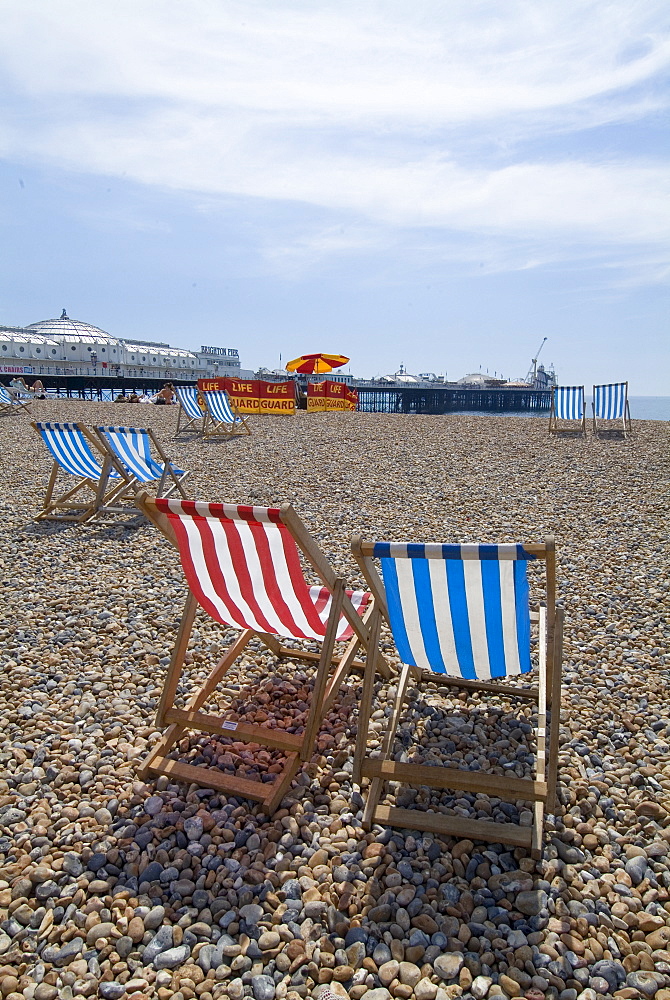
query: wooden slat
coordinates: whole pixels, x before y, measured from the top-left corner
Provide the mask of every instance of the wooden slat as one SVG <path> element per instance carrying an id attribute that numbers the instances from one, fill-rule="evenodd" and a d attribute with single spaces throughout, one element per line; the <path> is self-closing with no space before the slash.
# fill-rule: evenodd
<path id="1" fill-rule="evenodd" d="M 544 803 L 540 802 L 534 803 L 533 814 L 534 819 L 531 831 L 531 855 L 538 861 L 542 854 L 542 843 L 544 831 L 543 829 L 544 823 Z"/>
<path id="2" fill-rule="evenodd" d="M 174 779 L 190 783 L 195 783 L 202 787 L 209 788 L 261 802 L 265 801 L 268 796 L 268 788 L 266 784 L 225 774 L 215 768 L 196 766 L 164 758 L 157 758 L 150 764 L 149 769 L 152 773 L 165 774 Z"/>
<path id="3" fill-rule="evenodd" d="M 372 705 L 378 648 L 381 616 L 375 605 L 375 613 L 371 626 L 371 647 L 368 653 L 368 660 L 364 676 L 363 690 L 359 706 L 358 720 L 353 767 L 353 781 L 360 786 L 361 780 L 361 765 L 367 749 L 367 741 Z"/>
<path id="4" fill-rule="evenodd" d="M 391 718 L 388 724 L 382 744 L 382 753 L 385 759 L 390 752 L 403 708 L 406 693 L 409 681 L 411 669 L 408 665 L 403 664 L 397 687 L 396 699 Z M 383 779 L 379 777 L 374 777 L 369 788 L 363 819 L 363 825 L 365 829 L 369 829 L 383 790 Z"/>
<path id="5" fill-rule="evenodd" d="M 321 660 L 321 653 L 309 650 L 305 651 L 298 649 L 283 646 L 279 646 L 276 654 L 286 658 L 291 658 L 301 660 L 307 660 L 317 662 Z M 351 664 L 351 668 L 356 668 L 363 671 L 365 670 L 365 662 L 355 659 Z M 340 662 L 340 654 L 331 656 L 331 663 L 335 664 Z M 357 644 L 361 645 L 359 640 Z"/>
<path id="6" fill-rule="evenodd" d="M 172 652 L 156 714 L 156 725 L 161 729 L 165 723 L 166 711 L 172 708 L 183 666 L 184 656 L 186 652 L 197 608 L 197 602 L 195 597 L 189 589 L 186 600 L 176 640 Z"/>
<path id="7" fill-rule="evenodd" d="M 174 744 L 181 736 L 184 731 L 183 727 L 173 724 L 167 728 L 141 765 L 137 767 L 137 772 L 138 776 L 141 780 L 145 780 L 157 760 L 163 758 L 170 750 Z"/>
<path id="8" fill-rule="evenodd" d="M 345 596 L 345 584 L 343 578 L 337 578 L 331 590 L 332 598 L 326 631 L 323 642 L 320 660 L 316 673 L 304 735 L 301 751 L 301 756 L 303 760 L 309 759 L 318 729 L 324 717 L 324 699 L 330 666 L 332 662 L 335 644 L 335 639 Z"/>
<path id="9" fill-rule="evenodd" d="M 421 681 L 433 683 L 439 686 L 453 686 L 469 690 L 481 690 L 499 694 L 512 696 L 531 701 L 537 701 L 538 695 L 537 689 L 519 688 L 494 682 L 487 682 L 458 678 L 422 670 Z"/>
<path id="10" fill-rule="evenodd" d="M 550 812 L 556 812 L 556 793 L 558 762 L 560 727 L 561 697 L 564 609 L 560 608 L 556 612 L 556 624 L 553 648 L 553 668 L 551 678 L 552 689 L 551 702 L 551 723 L 549 733 L 549 751 L 547 765 L 547 775 L 549 791 L 547 805 Z"/>
<path id="11" fill-rule="evenodd" d="M 366 776 L 401 782 L 414 786 L 424 785 L 432 788 L 477 791 L 502 798 L 507 801 L 514 801 L 520 799 L 531 802 L 539 800 L 544 801 L 547 796 L 547 782 L 504 775 L 495 775 L 443 766 L 433 766 L 366 758 L 362 763 L 362 773 Z"/>
<path id="12" fill-rule="evenodd" d="M 524 848 L 531 848 L 532 832 L 530 828 L 520 827 L 512 823 L 499 824 L 448 815 L 396 808 L 380 805 L 376 810 L 373 821 L 382 825 L 389 825 L 397 828 L 422 830 L 438 834 L 497 843 L 503 843 Z"/>
<path id="13" fill-rule="evenodd" d="M 193 695 L 186 706 L 186 712 L 197 711 L 202 708 L 223 677 L 255 634 L 252 629 L 242 631 L 235 641 L 225 652 L 218 662 L 213 668 L 204 684 Z"/>
<path id="14" fill-rule="evenodd" d="M 297 754 L 291 754 L 287 760 L 284 770 L 271 785 L 266 785 L 270 790 L 263 802 L 263 807 L 268 814 L 272 815 L 279 805 L 288 790 L 294 775 L 301 765 L 301 760 Z"/>
<path id="15" fill-rule="evenodd" d="M 222 728 L 223 719 L 196 711 L 187 711 L 171 708 L 165 712 L 164 719 L 165 723 L 175 723 L 185 728 L 195 729 L 220 736 L 225 736 L 245 742 L 255 742 L 286 751 L 293 751 L 302 745 L 303 736 L 292 734 L 262 726 L 239 722 L 234 730 Z"/>
<path id="16" fill-rule="evenodd" d="M 534 555 L 539 558 L 545 558 L 546 548 L 545 543 L 516 543 L 521 545 L 527 553 Z M 366 557 L 372 557 L 376 541 L 365 541 L 361 540 L 356 542 L 357 552 Z"/>

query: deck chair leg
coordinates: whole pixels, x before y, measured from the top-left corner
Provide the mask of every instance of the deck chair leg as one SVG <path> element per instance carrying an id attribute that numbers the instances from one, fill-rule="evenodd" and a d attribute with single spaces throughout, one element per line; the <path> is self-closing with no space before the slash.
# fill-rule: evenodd
<path id="1" fill-rule="evenodd" d="M 112 465 L 110 459 L 106 457 L 102 466 L 102 473 L 98 482 L 95 495 L 94 508 L 95 512 L 99 511 L 108 501 L 106 494 L 112 469 Z M 111 496 L 115 498 L 119 491 L 116 487 L 112 489 Z M 116 484 L 123 490 L 123 484 Z"/>
<path id="2" fill-rule="evenodd" d="M 539 630 L 540 636 L 538 673 L 539 677 L 538 692 L 537 726 L 536 737 L 537 744 L 536 755 L 536 776 L 537 780 L 544 783 L 546 779 L 547 762 L 546 757 L 547 707 L 547 644 L 546 639 L 547 611 L 546 606 L 541 605 L 539 612 Z M 533 825 L 531 831 L 531 855 L 536 859 L 541 858 L 544 826 L 544 802 L 536 798 L 533 804 Z"/>
<path id="3" fill-rule="evenodd" d="M 212 670 L 206 682 L 193 696 L 187 706 L 187 711 L 197 711 L 203 706 L 222 678 L 255 634 L 252 630 L 244 630 Z"/>
<path id="4" fill-rule="evenodd" d="M 368 653 L 363 682 L 363 689 L 359 711 L 358 728 L 356 738 L 352 780 L 360 786 L 362 762 L 366 750 L 376 671 L 376 665 L 380 627 L 380 613 L 377 609 L 371 624 Z"/>
<path id="5" fill-rule="evenodd" d="M 164 690 L 157 714 L 157 725 L 163 724 L 165 715 L 172 706 L 183 663 L 183 658 L 191 631 L 197 603 L 193 595 L 189 595 L 183 615 Z M 246 629 L 216 665 L 204 685 L 194 693 L 187 706 L 187 711 L 196 711 L 200 709 L 216 686 L 221 677 L 227 671 L 254 633 Z M 149 773 L 155 761 L 159 758 L 163 758 L 186 730 L 186 725 L 172 723 L 168 728 L 143 763 L 138 771 L 143 780 Z"/>
<path id="6" fill-rule="evenodd" d="M 185 730 L 184 726 L 174 724 L 169 726 L 160 738 L 158 742 L 142 763 L 137 769 L 137 773 L 140 779 L 144 781 L 149 775 L 152 767 L 157 759 L 164 757 L 169 751 Z"/>
<path id="7" fill-rule="evenodd" d="M 197 608 L 197 602 L 195 596 L 189 592 L 185 605 L 178 633 L 156 715 L 156 726 L 163 727 L 165 720 L 165 713 L 168 708 L 172 707 L 179 680 L 183 667 L 183 662 L 191 632 Z"/>
<path id="8" fill-rule="evenodd" d="M 382 745 L 382 759 L 386 759 L 393 745 L 404 702 L 410 676 L 411 669 L 409 665 L 403 664 L 401 673 L 398 683 L 398 689 L 393 714 Z M 381 778 L 375 777 L 372 781 L 368 794 L 363 819 L 363 827 L 368 830 L 373 822 L 383 787 L 383 782 Z"/>
<path id="9" fill-rule="evenodd" d="M 66 505 L 73 508 L 77 507 L 87 507 L 88 505 L 83 502 L 81 504 L 69 503 L 70 499 L 81 489 L 89 484 L 89 480 L 82 480 L 53 501 L 52 497 L 53 489 L 51 481 L 50 482 L 45 503 L 44 511 L 38 516 L 42 517 L 46 513 L 57 509 Z M 57 475 L 58 466 L 56 465 L 55 471 Z M 55 480 L 55 475 L 51 477 Z"/>
<path id="10" fill-rule="evenodd" d="M 271 792 L 263 803 L 263 807 L 268 815 L 272 815 L 286 794 L 296 773 L 302 764 L 299 754 L 295 753 L 289 755 L 285 767 L 283 774 L 270 786 Z"/>
<path id="11" fill-rule="evenodd" d="M 58 463 L 54 461 L 47 488 L 44 504 L 44 510 L 46 511 L 49 507 L 57 477 L 59 467 Z"/>
<path id="12" fill-rule="evenodd" d="M 549 749 L 547 767 L 547 808 L 549 812 L 555 812 L 557 805 L 556 794 L 560 727 L 561 694 L 562 672 L 562 655 L 564 612 L 562 608 L 557 608 L 556 613 L 556 625 L 554 641 L 554 661 L 552 675 L 551 721 L 549 733 Z"/>
<path id="13" fill-rule="evenodd" d="M 339 661 L 327 688 L 324 703 L 324 716 L 330 710 L 342 683 L 353 666 L 362 667 L 364 675 L 368 667 L 360 661 L 356 661 L 355 657 L 362 640 L 354 633 Z M 376 609 L 374 602 L 366 611 L 361 620 L 363 624 L 371 629 Z M 387 680 L 390 676 L 390 671 L 386 662 L 379 653 L 376 658 L 377 668 Z M 368 659 L 372 648 L 371 631 L 368 631 L 367 653 Z M 378 628 L 377 633 L 377 643 L 379 632 Z"/>
<path id="14" fill-rule="evenodd" d="M 324 695 L 329 672 L 332 661 L 335 641 L 345 592 L 345 585 L 342 579 L 338 578 L 332 588 L 332 600 L 326 633 L 324 638 L 313 692 L 301 750 L 301 760 L 306 760 L 311 754 L 317 732 L 325 714 L 324 705 Z"/>

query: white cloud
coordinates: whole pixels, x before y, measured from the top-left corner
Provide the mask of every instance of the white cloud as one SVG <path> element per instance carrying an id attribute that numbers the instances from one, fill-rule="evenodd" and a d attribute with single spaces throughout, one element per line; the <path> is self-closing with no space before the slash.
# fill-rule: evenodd
<path id="1" fill-rule="evenodd" d="M 310 246 L 316 256 L 360 251 L 393 241 L 393 231 L 418 228 L 518 241 L 528 246 L 527 261 L 542 261 L 558 253 L 556 242 L 564 241 L 567 255 L 580 243 L 617 248 L 667 244 L 670 220 L 668 170 L 642 149 L 596 157 L 583 150 L 575 133 L 571 151 L 540 155 L 543 135 L 640 120 L 667 104 L 667 91 L 657 84 L 670 61 L 670 37 L 662 29 L 665 6 L 655 0 L 568 0 L 539 4 L 533 0 L 454 0 L 448 4 L 391 2 L 285 3 L 206 0 L 99 0 L 93 5 L 74 0 L 21 0 L 4 22 L 0 50 L 8 90 L 14 94 L 15 112 L 0 134 L 6 157 L 75 170 L 122 176 L 147 184 L 208 194 L 304 203 L 355 220 L 357 236 L 339 240 L 328 226 L 297 240 L 291 252 L 279 241 L 269 257 L 299 260 Z M 535 156 L 516 152 L 522 143 L 532 144 Z M 473 168 L 471 148 L 481 150 Z"/>
<path id="2" fill-rule="evenodd" d="M 662 3 L 642 0 L 604 4 L 585 0 L 538 4 L 530 0 L 508 0 L 503 7 L 493 0 L 473 4 L 470 0 L 439 5 L 429 0 L 408 5 L 403 2 L 298 4 L 168 0 L 103 0 L 84 6 L 77 0 L 22 0 L 4 24 L 1 42 L 5 67 L 27 93 L 144 98 L 271 115 L 295 123 L 376 121 L 422 123 L 430 126 L 574 104 L 645 82 L 669 64 L 670 40 L 658 30 L 664 16 Z"/>

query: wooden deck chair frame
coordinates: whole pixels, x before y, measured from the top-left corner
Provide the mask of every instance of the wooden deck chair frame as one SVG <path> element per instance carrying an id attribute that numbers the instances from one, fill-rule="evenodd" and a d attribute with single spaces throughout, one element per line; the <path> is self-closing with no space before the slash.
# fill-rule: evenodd
<path id="1" fill-rule="evenodd" d="M 551 398 L 551 405 L 549 419 L 549 435 L 554 434 L 561 433 L 586 436 L 586 411 L 584 390 L 584 386 L 561 386 L 553 388 Z M 571 417 L 560 416 L 557 411 L 556 406 L 556 392 L 562 389 L 581 390 L 581 416 Z"/>
<path id="2" fill-rule="evenodd" d="M 178 492 L 183 498 L 187 498 L 183 485 L 191 473 L 176 469 L 166 454 L 151 428 L 129 428 L 105 425 L 95 427 L 95 432 L 98 438 L 99 446 L 117 470 L 121 468 L 125 471 L 130 489 L 134 492 L 145 488 L 146 483 L 142 481 L 115 451 L 109 439 L 109 433 L 122 431 L 145 435 L 160 457 L 163 466 L 160 476 L 156 476 L 153 481 L 157 483 L 155 496 L 168 497 Z"/>
<path id="3" fill-rule="evenodd" d="M 200 407 L 197 403 L 197 395 L 199 391 L 196 387 L 188 386 L 175 386 L 178 403 L 178 407 L 177 427 L 175 432 L 175 436 L 179 434 L 188 432 L 202 434 L 207 412 L 200 410 L 198 415 L 193 414 L 189 414 L 184 405 L 179 390 L 189 390 L 195 387 L 196 393 L 196 404 Z M 185 422 L 183 426 L 181 425 L 182 417 L 184 418 Z M 198 421 L 202 422 L 197 426 Z"/>
<path id="4" fill-rule="evenodd" d="M 0 414 L 4 414 L 24 411 L 31 413 L 31 408 L 32 400 L 29 401 L 21 399 L 18 395 L 13 394 L 6 386 L 0 384 Z"/>
<path id="5" fill-rule="evenodd" d="M 237 406 L 224 389 L 214 391 L 203 391 L 202 396 L 206 409 L 202 432 L 202 437 L 226 437 L 230 438 L 244 434 L 248 435 L 252 433 L 247 421 L 247 417 L 241 414 Z M 233 421 L 224 420 L 214 414 L 210 407 L 213 395 L 224 394 L 233 417 Z"/>
<path id="6" fill-rule="evenodd" d="M 511 845 L 529 850 L 535 859 L 541 855 L 545 811 L 555 811 L 560 714 L 563 611 L 555 606 L 556 577 L 554 539 L 548 537 L 544 543 L 522 545 L 525 551 L 545 563 L 546 600 L 529 618 L 539 626 L 540 636 L 538 659 L 538 687 L 520 688 L 496 681 L 479 681 L 425 671 L 406 664 L 402 666 L 391 717 L 383 738 L 380 757 L 370 758 L 367 752 L 367 741 L 372 708 L 375 677 L 375 649 L 371 649 L 367 658 L 355 752 L 353 778 L 359 786 L 364 777 L 370 780 L 363 820 L 364 827 L 369 829 L 373 823 L 432 832 L 436 834 Z M 390 758 L 411 678 L 418 682 L 428 677 L 434 684 L 512 696 L 536 702 L 538 707 L 536 766 L 536 778 L 521 778 L 453 768 L 397 762 Z M 533 803 L 533 826 L 528 828 L 512 823 L 495 823 L 455 816 L 380 805 L 384 784 L 387 780 L 442 790 L 476 792 L 510 801 L 522 800 Z M 383 618 L 390 622 L 385 589 L 372 556 L 375 544 L 355 536 L 352 540 L 352 550 Z M 549 725 L 547 709 L 553 708 Z"/>
<path id="7" fill-rule="evenodd" d="M 352 668 L 364 669 L 364 663 L 355 657 L 360 646 L 366 652 L 377 645 L 379 633 L 379 614 L 373 599 L 360 617 L 346 594 L 343 580 L 338 577 L 291 505 L 285 504 L 280 507 L 282 523 L 287 527 L 297 546 L 333 597 L 321 653 L 284 646 L 278 636 L 243 628 L 238 637 L 214 666 L 204 684 L 194 691 L 183 710 L 174 707 L 175 697 L 184 666 L 184 659 L 198 604 L 193 592 L 189 591 L 156 716 L 156 727 L 166 730 L 142 765 L 139 774 L 144 781 L 149 775 L 165 774 L 172 778 L 260 802 L 265 812 L 272 815 L 286 794 L 296 772 L 311 756 L 320 724 L 334 702 L 341 684 Z M 226 721 L 225 716 L 204 714 L 201 710 L 226 673 L 254 637 L 258 637 L 276 656 L 309 661 L 317 665 L 314 687 L 303 734 L 293 734 L 259 725 Z M 275 781 L 267 784 L 223 773 L 218 768 L 190 765 L 166 756 L 187 730 L 222 736 L 230 736 L 237 740 L 256 743 L 265 748 L 280 750 L 285 754 L 285 764 Z M 176 535 L 167 515 L 158 509 L 154 499 L 144 492 L 137 496 L 137 505 L 174 546 L 178 548 Z M 353 633 L 340 656 L 335 653 L 336 633 L 341 616 L 352 626 Z M 381 671 L 390 677 L 387 665 L 382 660 Z"/>
<path id="8" fill-rule="evenodd" d="M 58 460 L 54 457 L 42 510 L 34 519 L 38 521 L 45 520 L 68 521 L 78 523 L 85 523 L 102 513 L 136 514 L 133 506 L 119 506 L 120 501 L 133 495 L 132 480 L 126 470 L 101 446 L 98 436 L 83 424 L 69 422 L 90 446 L 91 454 L 100 463 L 101 471 L 99 478 L 81 476 L 75 485 L 54 497 L 59 471 L 69 475 Z M 38 422 L 32 421 L 31 425 L 42 438 Z M 84 500 L 79 494 L 87 490 L 93 495 Z"/>
<path id="9" fill-rule="evenodd" d="M 593 414 L 593 432 L 595 437 L 601 434 L 612 434 L 616 432 L 622 433 L 624 438 L 632 433 L 632 428 L 628 396 L 628 382 L 598 385 L 593 386 L 592 410 Z M 614 417 L 599 415 L 596 407 L 597 390 L 621 390 L 621 400 L 620 413 Z M 615 398 L 615 405 L 620 401 Z M 619 420 L 621 425 L 617 426 Z"/>

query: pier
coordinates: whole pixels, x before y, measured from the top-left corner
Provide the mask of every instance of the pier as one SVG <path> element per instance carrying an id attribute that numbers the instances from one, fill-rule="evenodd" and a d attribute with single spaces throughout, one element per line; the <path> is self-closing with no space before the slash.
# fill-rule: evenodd
<path id="1" fill-rule="evenodd" d="M 357 387 L 359 402 L 357 410 L 367 412 L 433 414 L 442 414 L 458 411 L 520 412 L 538 413 L 548 411 L 551 404 L 551 391 L 528 388 L 486 388 L 408 387 Z"/>

